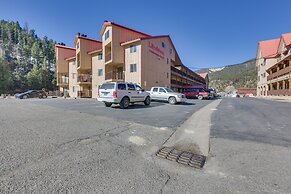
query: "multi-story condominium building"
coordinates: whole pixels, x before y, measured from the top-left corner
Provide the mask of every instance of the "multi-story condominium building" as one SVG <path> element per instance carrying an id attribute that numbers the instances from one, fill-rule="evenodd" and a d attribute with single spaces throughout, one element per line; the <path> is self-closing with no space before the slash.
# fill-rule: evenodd
<path id="1" fill-rule="evenodd" d="M 272 40 L 268 40 L 259 42 L 258 47 L 256 64 L 258 72 L 257 92 L 257 96 L 267 96 L 268 87 L 267 78 L 268 75 L 266 71 L 269 68 L 274 64 L 276 60 L 276 56 L 279 43 L 279 39 L 274 39 Z"/>
<path id="2" fill-rule="evenodd" d="M 291 55 L 290 57 L 291 49 L 291 33 L 282 34 L 281 38 L 272 40 L 264 41 L 260 42 L 257 56 L 258 76 L 258 95 L 263 96 L 278 95 L 291 96 L 291 70 L 290 65 L 291 65 L 290 61 Z"/>
<path id="3" fill-rule="evenodd" d="M 102 41 L 94 40 L 78 34 L 75 39 L 74 43 L 76 48 L 69 48 L 62 45 L 56 45 L 57 71 L 58 85 L 61 92 L 67 91 L 71 97 L 91 97 L 96 98 L 98 95 L 98 89 L 104 82 L 113 81 L 123 81 L 136 83 L 140 85 L 145 89 L 149 89 L 154 86 L 167 86 L 172 88 L 177 91 L 181 90 L 183 85 L 205 85 L 205 79 L 200 76 L 183 65 L 169 35 L 157 36 L 152 36 L 112 22 L 105 21 L 100 34 Z"/>

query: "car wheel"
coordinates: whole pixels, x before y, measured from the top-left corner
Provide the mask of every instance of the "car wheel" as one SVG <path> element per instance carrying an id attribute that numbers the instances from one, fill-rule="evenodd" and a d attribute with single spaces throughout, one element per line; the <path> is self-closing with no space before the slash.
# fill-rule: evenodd
<path id="1" fill-rule="evenodd" d="M 177 101 L 175 97 L 170 97 L 168 101 L 169 103 L 173 105 L 177 103 Z"/>
<path id="2" fill-rule="evenodd" d="M 28 97 L 29 96 L 25 95 L 24 94 L 23 99 L 27 99 Z"/>
<path id="3" fill-rule="evenodd" d="M 148 96 L 147 96 L 144 102 L 145 105 L 148 106 L 150 105 L 151 101 L 150 97 Z"/>
<path id="4" fill-rule="evenodd" d="M 129 107 L 130 101 L 128 97 L 124 97 L 121 101 L 120 104 L 120 108 L 123 109 L 127 109 Z"/>
<path id="5" fill-rule="evenodd" d="M 198 98 L 199 100 L 203 100 L 203 96 L 201 95 L 199 95 Z"/>
<path id="6" fill-rule="evenodd" d="M 112 103 L 108 102 L 103 103 L 105 104 L 105 107 L 111 107 Z"/>

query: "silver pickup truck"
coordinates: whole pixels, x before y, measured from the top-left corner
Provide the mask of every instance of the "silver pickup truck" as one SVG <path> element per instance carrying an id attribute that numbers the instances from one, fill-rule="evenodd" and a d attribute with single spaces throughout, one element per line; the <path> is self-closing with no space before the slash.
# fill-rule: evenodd
<path id="1" fill-rule="evenodd" d="M 170 104 L 174 104 L 181 103 L 186 101 L 186 98 L 184 94 L 175 92 L 169 88 L 165 87 L 152 87 L 150 91 L 147 92 L 150 93 L 150 96 L 152 100 L 162 101 L 166 101 L 170 103 Z"/>

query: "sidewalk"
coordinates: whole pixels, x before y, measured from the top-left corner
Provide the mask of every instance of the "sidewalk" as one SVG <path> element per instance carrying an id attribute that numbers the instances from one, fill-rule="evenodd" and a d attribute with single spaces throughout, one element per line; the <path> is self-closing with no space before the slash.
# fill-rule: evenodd
<path id="1" fill-rule="evenodd" d="M 178 128 L 176 132 L 165 142 L 164 147 L 172 147 L 178 150 L 182 150 L 203 155 L 207 157 L 209 150 L 209 141 L 210 129 L 212 124 L 211 122 L 211 118 L 213 111 L 218 110 L 216 109 L 221 101 L 221 99 L 214 101 L 196 112 Z"/>
<path id="2" fill-rule="evenodd" d="M 274 101 L 287 102 L 291 103 L 291 96 L 269 96 L 261 97 L 257 96 L 256 98 L 261 99 L 272 100 Z"/>

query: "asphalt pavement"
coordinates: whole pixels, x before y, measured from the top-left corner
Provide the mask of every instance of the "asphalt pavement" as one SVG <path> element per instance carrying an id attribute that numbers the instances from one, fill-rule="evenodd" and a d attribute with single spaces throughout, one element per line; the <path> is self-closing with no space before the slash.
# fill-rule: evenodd
<path id="1" fill-rule="evenodd" d="M 64 99 L 61 98 L 57 99 L 45 99 L 41 100 L 37 99 L 30 99 L 26 102 L 44 106 L 48 106 L 53 107 L 64 110 L 73 111 L 89 114 L 95 116 L 101 116 L 117 120 L 128 121 L 152 126 L 161 127 L 175 128 L 180 125 L 196 111 L 202 107 L 210 103 L 212 100 L 206 100 L 188 99 L 186 103 L 181 104 L 171 105 L 166 102 L 157 102 L 153 101 L 150 106 L 146 106 L 142 103 L 136 103 L 132 105 L 127 109 L 120 109 L 119 105 L 113 105 L 109 108 L 104 106 L 105 103 L 99 102 L 95 99 Z"/>
<path id="2" fill-rule="evenodd" d="M 290 103 L 268 101 L 251 98 L 224 98 L 216 109 L 203 111 L 211 111 L 212 115 L 211 124 L 210 153 L 206 164 L 202 170 L 184 166 L 155 156 L 158 149 L 162 147 L 164 142 L 172 136 L 177 127 L 198 110 L 204 109 L 211 101 L 199 101 L 194 100 L 188 104 L 172 106 L 167 104 L 158 103 L 149 108 L 141 108 L 139 104 L 127 110 L 115 108 L 107 108 L 92 99 L 78 100 L 64 99 L 0 100 L 0 193 L 290 193 L 291 155 L 290 143 L 291 137 Z"/>

